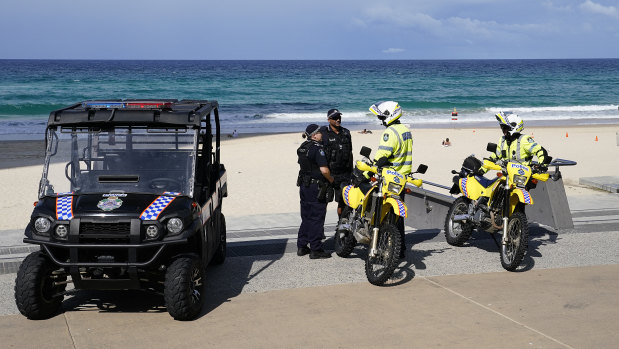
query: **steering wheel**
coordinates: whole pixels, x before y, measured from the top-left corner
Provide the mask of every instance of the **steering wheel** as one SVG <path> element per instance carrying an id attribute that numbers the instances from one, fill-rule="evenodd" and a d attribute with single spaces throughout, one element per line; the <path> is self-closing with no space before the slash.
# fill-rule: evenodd
<path id="1" fill-rule="evenodd" d="M 170 178 L 164 177 L 156 178 L 150 180 L 148 184 L 149 188 L 170 191 L 180 191 L 182 187 L 182 183 L 178 180 Z"/>

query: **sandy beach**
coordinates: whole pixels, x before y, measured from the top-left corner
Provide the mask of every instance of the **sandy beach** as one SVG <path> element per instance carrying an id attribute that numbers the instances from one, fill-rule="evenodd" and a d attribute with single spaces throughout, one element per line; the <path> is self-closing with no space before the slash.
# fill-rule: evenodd
<path id="1" fill-rule="evenodd" d="M 298 189 L 295 185 L 298 168 L 296 161 L 296 150 L 303 140 L 300 132 L 295 134 L 243 135 L 233 139 L 224 137 L 221 144 L 222 160 L 228 172 L 229 197 L 224 200 L 223 211 L 230 218 L 252 215 L 299 212 Z M 619 172 L 617 136 L 619 125 L 599 126 L 529 127 L 524 130 L 543 145 L 552 157 L 576 161 L 579 165 L 561 168 L 568 196 L 593 190 L 578 185 L 579 177 L 616 176 Z M 413 124 L 411 128 L 414 139 L 414 168 L 421 163 L 428 165 L 428 171 L 419 177 L 428 181 L 444 185 L 451 185 L 451 169 L 459 169 L 463 159 L 472 153 L 481 158 L 488 154 L 485 149 L 488 142 L 498 142 L 500 135 L 499 127 L 485 128 L 459 128 L 455 125 L 449 128 L 415 128 Z M 0 230 L 23 229 L 30 216 L 33 204 L 37 199 L 37 189 L 42 169 L 44 141 L 0 141 L 0 178 L 5 198 L 0 204 L 2 215 Z M 359 151 L 363 145 L 376 150 L 382 130 L 377 127 L 371 134 L 363 134 L 353 131 L 352 136 L 355 158 L 360 158 Z M 453 146 L 443 147 L 440 141 L 448 137 Z M 440 190 L 427 186 L 431 190 Z"/>

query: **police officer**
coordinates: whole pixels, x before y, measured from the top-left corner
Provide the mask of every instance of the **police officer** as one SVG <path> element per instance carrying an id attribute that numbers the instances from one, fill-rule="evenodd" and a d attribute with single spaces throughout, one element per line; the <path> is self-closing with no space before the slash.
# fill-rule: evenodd
<path id="1" fill-rule="evenodd" d="M 303 136 L 306 139 L 297 150 L 298 160 L 300 167 L 297 183 L 299 187 L 302 222 L 298 232 L 297 248 L 298 246 L 297 256 L 303 256 L 309 254 L 311 259 L 327 258 L 331 257 L 331 253 L 324 251 L 321 239 L 324 234 L 324 224 L 327 206 L 326 193 L 329 184 L 333 182 L 333 178 L 330 173 L 322 144 L 322 135 L 319 131 L 319 126 L 315 124 L 309 124 Z"/>
<path id="2" fill-rule="evenodd" d="M 322 135 L 322 140 L 330 172 L 334 179 L 335 199 L 338 203 L 337 213 L 340 217 L 345 204 L 341 194 L 341 188 L 342 184 L 347 184 L 351 177 L 353 169 L 352 143 L 350 131 L 348 129 L 341 126 L 342 113 L 336 109 L 330 109 L 327 113 L 329 125 L 319 128 Z"/>
<path id="3" fill-rule="evenodd" d="M 378 150 L 375 155 L 375 160 L 377 165 L 381 166 L 387 163 L 391 163 L 393 168 L 401 174 L 406 175 L 412 173 L 412 152 L 413 142 L 412 135 L 409 128 L 405 125 L 400 123 L 400 118 L 402 115 L 402 110 L 398 103 L 393 101 L 387 101 L 374 104 L 369 110 L 379 118 L 387 129 L 382 134 Z M 404 228 L 404 221 L 401 217 L 397 220 L 396 225 L 400 233 L 401 242 L 400 258 L 404 258 L 406 250 Z M 404 191 L 400 196 L 404 202 Z"/>
<path id="4" fill-rule="evenodd" d="M 509 112 L 500 112 L 495 115 L 503 134 L 499 142 L 496 153 L 490 155 L 490 159 L 494 161 L 503 158 L 503 150 L 505 150 L 506 159 L 510 159 L 528 166 L 530 166 L 534 156 L 538 159 L 539 163 L 544 164 L 548 164 L 552 159 L 544 148 L 531 137 L 521 133 L 524 129 L 524 122 L 517 114 Z"/>

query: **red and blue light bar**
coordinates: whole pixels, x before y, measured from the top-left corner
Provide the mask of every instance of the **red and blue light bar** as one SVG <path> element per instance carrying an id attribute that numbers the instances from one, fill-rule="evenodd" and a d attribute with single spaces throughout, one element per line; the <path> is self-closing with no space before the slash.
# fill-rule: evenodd
<path id="1" fill-rule="evenodd" d="M 88 101 L 82 103 L 82 107 L 88 109 L 168 109 L 172 107 L 173 102 L 155 101 L 133 101 L 129 102 L 107 101 Z"/>

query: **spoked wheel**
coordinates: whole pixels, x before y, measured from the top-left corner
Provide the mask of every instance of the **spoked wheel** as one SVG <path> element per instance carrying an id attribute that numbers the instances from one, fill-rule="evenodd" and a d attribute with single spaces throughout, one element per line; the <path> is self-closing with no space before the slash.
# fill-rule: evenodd
<path id="1" fill-rule="evenodd" d="M 46 256 L 39 252 L 33 252 L 25 258 L 20 267 L 17 274 L 15 288 L 14 286 L 16 304 L 19 311 L 25 316 L 30 319 L 44 319 L 48 318 L 57 312 L 61 305 L 64 297 L 63 293 L 66 285 L 66 276 L 60 274 L 56 274 L 55 267 Z"/>
<path id="2" fill-rule="evenodd" d="M 507 227 L 507 233 L 506 242 L 501 245 L 501 263 L 504 269 L 511 271 L 515 270 L 519 266 L 523 259 L 528 247 L 528 222 L 525 214 L 521 212 L 515 212 L 510 218 Z"/>
<path id="3" fill-rule="evenodd" d="M 338 229 L 335 233 L 334 240 L 334 249 L 336 254 L 341 257 L 348 257 L 352 252 L 357 242 L 351 230 L 350 224 L 354 219 L 355 210 L 350 207 L 346 206 L 343 210 L 340 219 L 338 223 Z"/>
<path id="4" fill-rule="evenodd" d="M 180 257 L 171 263 L 166 272 L 164 290 L 164 296 L 168 312 L 177 320 L 192 320 L 198 315 L 204 302 L 203 289 L 204 272 L 202 266 L 201 259 L 196 257 Z"/>
<path id="5" fill-rule="evenodd" d="M 457 246 L 462 246 L 471 236 L 473 229 L 472 223 L 468 222 L 454 222 L 452 217 L 468 213 L 469 199 L 463 196 L 461 196 L 453 202 L 448 212 L 445 223 L 445 233 L 446 240 L 450 245 Z"/>
<path id="6" fill-rule="evenodd" d="M 366 277 L 371 284 L 379 286 L 383 285 L 392 275 L 398 263 L 400 248 L 402 241 L 398 230 L 396 226 L 392 224 L 383 224 L 378 234 L 377 251 L 376 255 L 374 257 L 370 257 L 369 250 L 365 265 Z"/>

